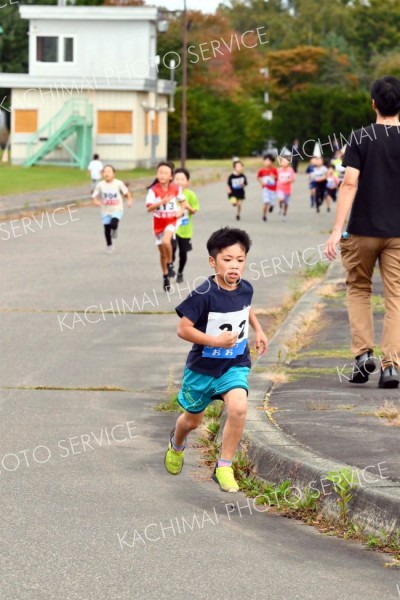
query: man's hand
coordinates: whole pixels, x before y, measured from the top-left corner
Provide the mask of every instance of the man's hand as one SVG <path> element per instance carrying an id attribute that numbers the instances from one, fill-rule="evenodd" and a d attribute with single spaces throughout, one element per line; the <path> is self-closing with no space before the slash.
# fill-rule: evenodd
<path id="1" fill-rule="evenodd" d="M 255 344 L 257 353 L 259 356 L 264 354 L 267 352 L 269 344 L 268 340 L 266 336 L 262 330 L 256 330 L 255 333 Z"/>
<path id="2" fill-rule="evenodd" d="M 327 256 L 329 260 L 334 260 L 337 256 L 337 247 L 341 238 L 341 231 L 336 230 L 332 232 L 326 243 L 326 245 L 324 251 L 325 255 Z"/>
<path id="3" fill-rule="evenodd" d="M 220 335 L 215 338 L 217 347 L 228 348 L 232 348 L 236 344 L 238 336 L 238 333 L 223 331 Z"/>

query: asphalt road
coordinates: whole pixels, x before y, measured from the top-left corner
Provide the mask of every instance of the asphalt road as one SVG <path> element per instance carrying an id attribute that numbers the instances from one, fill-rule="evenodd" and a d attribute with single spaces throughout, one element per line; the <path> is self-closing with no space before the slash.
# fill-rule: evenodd
<path id="1" fill-rule="evenodd" d="M 189 289 L 209 274 L 205 242 L 212 230 L 224 225 L 241 225 L 253 238 L 248 275 L 255 288 L 255 308 L 277 307 L 293 285 L 295 271 L 316 256 L 333 218 L 324 212 L 317 215 L 309 209 L 305 178 L 299 178 L 286 224 L 274 212 L 268 223 L 262 222 L 259 192 L 253 175 L 241 222 L 236 224 L 222 182 L 198 190 L 202 208 L 195 221 L 194 247 L 186 273 L 187 282 L 167 295 L 161 289 L 161 273 L 142 197 L 123 218 L 114 256 L 106 255 L 98 209 L 87 208 L 72 213 L 66 221 L 57 213 L 56 221 L 30 222 L 32 231 L 7 224 L 0 236 L 1 287 L 0 294 L 1 355 L 0 372 L 0 475 L 2 511 L 1 598 L 6 600 L 211 599 L 335 599 L 358 600 L 400 597 L 400 574 L 383 566 L 388 557 L 364 550 L 359 544 L 329 538 L 300 523 L 256 511 L 243 495 L 224 495 L 211 480 L 192 435 L 182 476 L 171 477 L 162 466 L 168 435 L 177 415 L 155 412 L 153 406 L 166 397 L 168 379 L 179 380 L 188 348 L 175 334 L 177 319 L 172 310 Z"/>

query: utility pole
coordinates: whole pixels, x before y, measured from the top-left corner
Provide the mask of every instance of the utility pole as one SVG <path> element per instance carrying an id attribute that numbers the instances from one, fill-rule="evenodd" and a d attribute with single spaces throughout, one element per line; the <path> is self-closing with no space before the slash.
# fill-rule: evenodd
<path id="1" fill-rule="evenodd" d="M 187 155 L 187 38 L 188 24 L 186 0 L 183 0 L 184 4 L 183 14 L 182 57 L 182 99 L 181 122 L 181 133 L 180 156 L 181 167 L 185 167 Z"/>

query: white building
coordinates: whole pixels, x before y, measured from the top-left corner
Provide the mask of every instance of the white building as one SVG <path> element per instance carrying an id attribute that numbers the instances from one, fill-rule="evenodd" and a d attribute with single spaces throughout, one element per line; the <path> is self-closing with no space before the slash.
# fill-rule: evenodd
<path id="1" fill-rule="evenodd" d="M 120 168 L 131 168 L 151 165 L 167 157 L 167 118 L 169 101 L 175 87 L 171 81 L 159 80 L 156 53 L 157 7 L 61 6 L 26 5 L 19 8 L 21 17 L 29 20 L 29 74 L 0 74 L 0 88 L 12 88 L 11 103 L 11 144 L 13 164 L 75 164 L 84 169 L 92 153 L 98 153 L 102 159 Z"/>

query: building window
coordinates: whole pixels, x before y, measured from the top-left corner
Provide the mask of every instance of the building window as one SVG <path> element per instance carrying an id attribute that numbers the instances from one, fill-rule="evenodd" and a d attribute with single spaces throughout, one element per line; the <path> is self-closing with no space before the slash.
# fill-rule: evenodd
<path id="1" fill-rule="evenodd" d="M 54 63 L 58 62 L 58 37 L 48 37 L 38 36 L 36 39 L 36 58 L 37 62 L 41 62 Z"/>
<path id="2" fill-rule="evenodd" d="M 36 41 L 36 62 L 55 63 L 69 63 L 74 62 L 74 38 L 69 36 L 63 36 L 59 37 L 53 36 L 37 36 Z"/>
<path id="3" fill-rule="evenodd" d="M 14 128 L 15 133 L 32 133 L 37 131 L 38 127 L 38 110 L 30 110 L 16 109 L 14 112 L 15 125 Z"/>
<path id="4" fill-rule="evenodd" d="M 64 45 L 63 52 L 63 61 L 66 62 L 73 62 L 74 60 L 74 39 L 70 37 L 67 37 L 63 38 Z"/>
<path id="5" fill-rule="evenodd" d="M 133 115 L 132 111 L 108 111 L 100 110 L 97 112 L 98 120 L 97 130 L 98 134 L 132 134 L 133 129 L 132 125 Z"/>

